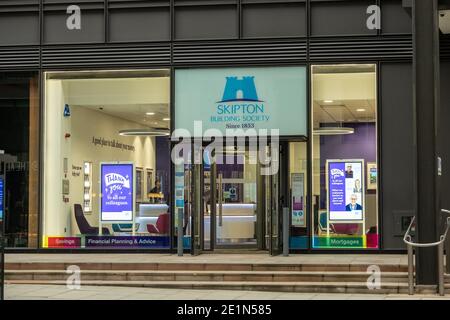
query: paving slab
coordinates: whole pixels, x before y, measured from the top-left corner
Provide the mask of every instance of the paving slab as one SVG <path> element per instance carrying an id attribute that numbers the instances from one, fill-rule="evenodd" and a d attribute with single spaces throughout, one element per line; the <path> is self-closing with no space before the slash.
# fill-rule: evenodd
<path id="1" fill-rule="evenodd" d="M 323 300 L 327 299 L 340 300 L 399 300 L 431 300 L 450 300 L 450 295 L 442 297 L 434 294 L 409 296 L 404 294 L 355 294 L 301 293 L 262 292 L 241 290 L 237 291 L 217 290 L 168 289 L 142 288 L 94 287 L 88 286 L 84 287 L 80 290 L 69 290 L 65 286 L 53 285 L 40 286 L 34 285 L 8 285 L 5 289 L 6 300 L 56 300 L 60 299 L 79 300 L 97 300 L 102 299 L 125 300 L 209 300 L 215 298 L 222 300 L 244 300 L 248 299 L 272 301 L 273 300 Z"/>

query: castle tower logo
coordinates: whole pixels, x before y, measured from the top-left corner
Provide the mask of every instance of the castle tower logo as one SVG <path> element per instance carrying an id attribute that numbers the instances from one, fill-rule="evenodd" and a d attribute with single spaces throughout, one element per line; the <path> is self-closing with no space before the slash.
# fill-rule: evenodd
<path id="1" fill-rule="evenodd" d="M 242 77 L 232 76 L 225 76 L 226 82 L 221 101 L 216 101 L 215 113 L 209 117 L 209 121 L 215 125 L 223 124 L 226 129 L 254 129 L 260 127 L 265 128 L 264 124 L 270 122 L 270 116 L 265 109 L 265 101 L 259 100 L 255 82 L 255 77 L 247 75 Z"/>
<path id="2" fill-rule="evenodd" d="M 238 79 L 235 75 L 230 77 L 226 77 L 226 83 L 222 99 L 219 103 L 229 102 L 234 101 L 242 101 L 263 102 L 258 99 L 254 78 L 254 76 L 243 76 L 242 79 Z"/>

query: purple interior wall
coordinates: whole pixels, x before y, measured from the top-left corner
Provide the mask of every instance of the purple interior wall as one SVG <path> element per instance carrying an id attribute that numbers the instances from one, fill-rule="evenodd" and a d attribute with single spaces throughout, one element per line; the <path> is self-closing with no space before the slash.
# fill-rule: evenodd
<path id="1" fill-rule="evenodd" d="M 321 188 L 320 201 L 321 209 L 325 209 L 327 196 L 326 191 L 326 159 L 364 159 L 366 164 L 369 162 L 375 162 L 377 157 L 376 152 L 376 127 L 375 123 L 347 123 L 342 126 L 354 128 L 354 134 L 342 135 L 320 136 L 320 180 Z"/>

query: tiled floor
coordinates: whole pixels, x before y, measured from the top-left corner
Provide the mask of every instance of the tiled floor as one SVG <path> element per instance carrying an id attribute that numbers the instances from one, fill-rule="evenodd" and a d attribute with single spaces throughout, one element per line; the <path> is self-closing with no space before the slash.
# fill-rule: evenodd
<path id="1" fill-rule="evenodd" d="M 292 254 L 287 257 L 279 256 L 272 257 L 265 253 L 225 254 L 205 254 L 198 256 L 193 256 L 186 254 L 182 257 L 179 257 L 175 254 L 96 254 L 6 254 L 6 263 L 51 262 L 49 263 L 101 262 L 112 263 L 116 262 L 127 263 L 229 263 L 242 263 L 285 264 L 347 264 L 374 264 L 381 265 L 385 264 L 394 265 L 407 265 L 407 256 L 395 254 L 321 254 Z"/>
<path id="2" fill-rule="evenodd" d="M 435 295 L 417 295 L 413 296 L 403 295 L 352 294 L 333 294 L 299 293 L 265 292 L 220 290 L 199 290 L 177 289 L 138 288 L 120 287 L 83 286 L 78 290 L 70 290 L 66 286 L 48 285 L 10 285 L 6 285 L 5 292 L 6 300 L 54 300 L 58 299 L 79 300 L 323 300 L 327 299 L 348 300 L 381 300 L 404 299 L 450 299 L 450 296 L 442 297 Z"/>

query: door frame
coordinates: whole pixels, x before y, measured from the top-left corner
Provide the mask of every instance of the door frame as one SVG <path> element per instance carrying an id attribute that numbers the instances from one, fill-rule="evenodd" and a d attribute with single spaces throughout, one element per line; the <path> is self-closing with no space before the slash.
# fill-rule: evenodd
<path id="1" fill-rule="evenodd" d="M 205 207 L 204 199 L 201 195 L 195 195 L 197 189 L 204 193 L 204 165 L 203 158 L 204 147 L 210 143 L 203 143 L 200 149 L 202 159 L 201 164 L 195 165 L 194 156 L 194 151 L 191 155 L 192 163 L 190 169 L 192 172 L 189 183 L 192 203 L 191 218 L 191 224 L 190 228 L 191 232 L 191 254 L 196 255 L 200 254 L 204 251 L 212 252 L 219 247 L 215 243 L 216 232 L 215 228 L 210 227 L 210 247 L 205 249 L 204 211 Z M 266 181 L 266 176 L 257 171 L 256 178 L 256 197 L 257 201 L 256 240 L 257 240 L 256 249 L 268 251 L 269 254 L 276 255 L 282 253 L 282 226 L 283 222 L 282 213 L 283 204 L 277 199 L 278 214 L 277 214 L 279 221 L 278 225 L 279 229 L 278 235 L 279 239 L 277 248 L 270 248 L 270 240 L 267 244 L 267 235 L 271 239 L 271 230 L 266 227 L 267 209 L 264 199 L 267 198 L 266 189 L 266 183 L 271 183 Z M 309 142 L 305 137 L 280 138 L 278 153 L 280 163 L 279 172 L 275 175 L 270 177 L 271 180 L 275 176 L 278 181 L 279 194 L 284 196 L 285 205 L 290 208 L 289 165 L 289 142 Z M 212 164 L 210 179 L 211 186 L 217 185 L 216 174 L 212 174 L 217 170 L 216 164 Z M 211 206 L 211 226 L 215 225 L 217 221 L 217 214 L 215 206 Z M 201 227 L 198 231 L 198 237 L 201 241 L 195 246 L 194 236 L 197 231 L 194 224 L 200 222 Z M 217 194 L 211 191 L 211 203 L 216 203 L 217 199 Z M 307 205 L 306 212 L 306 216 L 310 219 L 310 206 Z M 194 143 L 191 139 L 190 145 L 191 151 L 194 150 Z M 261 165 L 258 161 L 257 166 L 257 170 L 261 170 Z M 245 147 L 248 147 L 248 138 L 245 141 Z M 195 177 L 200 177 L 200 181 L 195 181 Z M 236 249 L 236 247 L 230 246 L 229 249 Z M 268 140 L 268 147 L 272 141 Z M 196 213 L 203 212 L 200 216 Z M 310 173 L 310 167 L 306 170 Z M 197 207 L 202 210 L 196 210 Z M 198 171 L 195 175 L 194 171 Z"/>

